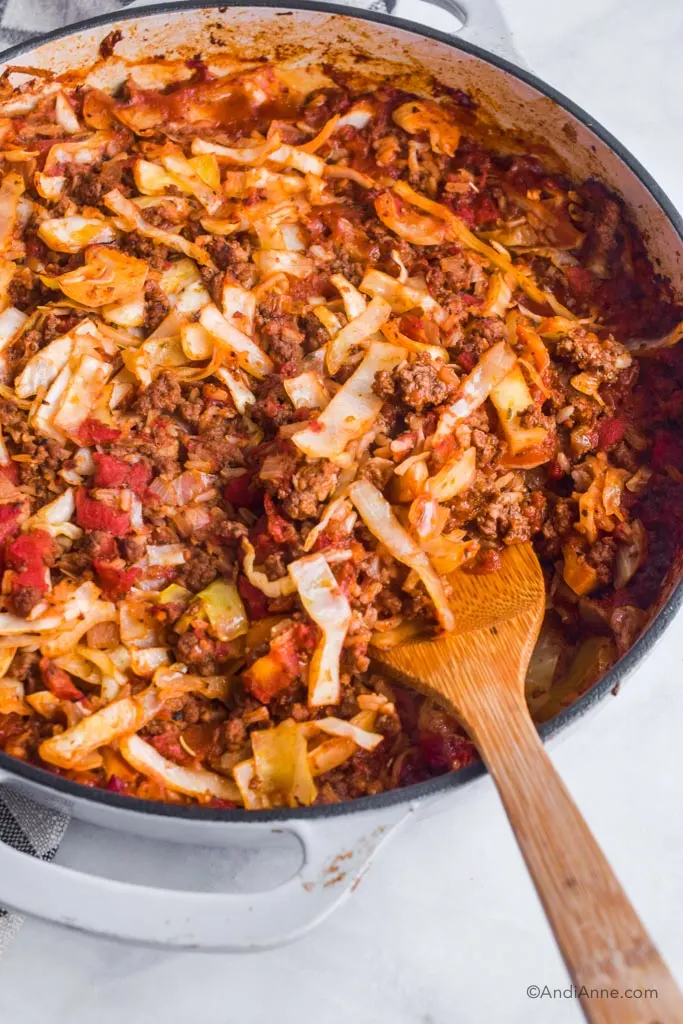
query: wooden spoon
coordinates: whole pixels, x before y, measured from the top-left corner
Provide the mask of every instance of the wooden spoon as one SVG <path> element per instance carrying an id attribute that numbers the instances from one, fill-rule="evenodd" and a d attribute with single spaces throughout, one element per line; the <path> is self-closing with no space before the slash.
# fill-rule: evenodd
<path id="1" fill-rule="evenodd" d="M 441 638 L 415 641 L 387 651 L 373 650 L 374 663 L 389 675 L 425 693 L 453 711 L 467 728 L 496 784 L 518 842 L 588 1019 L 596 1024 L 670 1024 L 683 1021 L 683 996 L 628 900 L 602 852 L 545 752 L 527 708 L 524 685 L 527 667 L 538 636 L 545 609 L 545 589 L 541 568 L 530 544 L 507 548 L 499 572 L 479 576 L 458 571 L 450 577 L 456 631 Z M 643 990 L 641 998 L 628 998 L 628 990 Z"/>

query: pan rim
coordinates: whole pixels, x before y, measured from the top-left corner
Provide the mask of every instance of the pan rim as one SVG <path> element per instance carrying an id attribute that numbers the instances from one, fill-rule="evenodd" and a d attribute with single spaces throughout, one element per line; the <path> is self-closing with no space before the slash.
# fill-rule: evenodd
<path id="1" fill-rule="evenodd" d="M 160 3 L 128 11 L 113 12 L 82 20 L 11 46 L 0 53 L 0 62 L 7 64 L 45 44 L 74 36 L 93 28 L 143 20 L 159 15 L 214 9 L 218 15 L 231 8 L 275 9 L 294 12 L 324 13 L 384 25 L 431 39 L 480 59 L 530 86 L 573 116 L 612 150 L 637 178 L 666 216 L 683 244 L 683 218 L 667 195 L 637 158 L 613 134 L 581 107 L 542 79 L 481 47 L 443 32 L 391 15 L 323 2 L 262 0 L 209 2 L 184 1 L 177 3 Z M 229 824 L 261 823 L 279 825 L 290 821 L 317 820 L 350 814 L 377 811 L 399 804 L 408 805 L 447 793 L 485 774 L 486 767 L 480 762 L 418 784 L 336 804 L 262 811 L 233 810 L 152 802 L 86 786 L 0 752 L 0 772 L 72 799 L 152 817 Z M 593 709 L 644 660 L 676 616 L 683 602 L 683 579 L 678 583 L 665 604 L 635 643 L 605 675 L 571 705 L 538 729 L 544 742 Z"/>

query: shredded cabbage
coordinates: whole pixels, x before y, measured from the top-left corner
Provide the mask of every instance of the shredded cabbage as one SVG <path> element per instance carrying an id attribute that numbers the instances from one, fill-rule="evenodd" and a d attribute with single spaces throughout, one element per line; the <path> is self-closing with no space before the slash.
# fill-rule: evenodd
<path id="1" fill-rule="evenodd" d="M 291 719 L 287 719 L 274 728 L 254 730 L 251 734 L 254 769 L 260 784 L 271 806 L 281 803 L 294 807 L 298 805 L 308 806 L 314 802 L 317 792 L 309 766 L 306 740 L 303 729 Z"/>
<path id="2" fill-rule="evenodd" d="M 455 620 L 448 603 L 442 582 L 430 563 L 429 557 L 420 548 L 399 522 L 388 503 L 377 488 L 367 480 L 358 480 L 349 486 L 349 496 L 368 529 L 387 549 L 392 556 L 416 572 L 426 589 L 435 606 L 437 616 L 443 629 L 449 631 L 455 627 Z"/>
<path id="3" fill-rule="evenodd" d="M 516 356 L 506 342 L 502 341 L 495 344 L 483 354 L 476 365 L 460 387 L 459 394 L 454 403 L 450 404 L 441 414 L 435 433 L 432 438 L 433 444 L 449 436 L 457 423 L 467 418 L 488 398 L 493 388 L 499 385 L 516 364 Z"/>
<path id="4" fill-rule="evenodd" d="M 332 376 L 339 371 L 353 348 L 365 345 L 376 336 L 376 332 L 384 325 L 391 315 L 391 307 L 384 299 L 377 297 L 373 299 L 365 309 L 365 301 L 359 293 L 358 297 L 363 303 L 363 311 L 353 319 L 336 334 L 327 345 L 326 362 L 328 371 Z"/>
<path id="5" fill-rule="evenodd" d="M 238 789 L 234 782 L 206 769 L 182 767 L 164 757 L 152 746 L 137 735 L 129 735 L 122 738 L 119 743 L 119 750 L 122 756 L 139 772 L 155 780 L 173 791 L 197 798 L 215 798 L 233 802 L 241 802 L 241 797 Z"/>
<path id="6" fill-rule="evenodd" d="M 242 368 L 253 376 L 260 378 L 267 376 L 273 369 L 272 360 L 248 337 L 227 321 L 214 304 L 209 303 L 201 311 L 199 321 L 204 328 L 208 331 L 227 355 L 235 357 Z"/>
<path id="7" fill-rule="evenodd" d="M 97 243 L 108 243 L 114 241 L 116 237 L 116 233 L 106 220 L 98 218 L 90 218 L 79 215 L 73 215 L 61 218 L 48 218 L 39 223 L 38 234 L 49 247 L 59 252 L 72 253 L 78 253 L 87 246 Z"/>
<path id="8" fill-rule="evenodd" d="M 265 573 L 259 571 L 254 568 L 255 560 L 255 550 L 247 538 L 242 537 L 242 546 L 244 554 L 243 563 L 243 571 L 251 584 L 271 599 L 288 596 L 296 592 L 296 584 L 288 575 L 273 581 L 268 579 Z"/>
<path id="9" fill-rule="evenodd" d="M 298 449 L 314 458 L 333 458 L 342 454 L 348 443 L 364 434 L 370 427 L 379 414 L 383 400 L 373 393 L 372 388 L 377 373 L 383 370 L 391 370 L 405 359 L 405 350 L 383 342 L 373 342 L 361 364 L 337 393 L 313 424 L 296 433 L 291 439 Z"/>
<path id="10" fill-rule="evenodd" d="M 341 698 L 341 688 L 339 666 L 342 648 L 351 619 L 351 609 L 347 599 L 340 589 L 325 558 L 321 553 L 307 556 L 289 564 L 288 571 L 295 584 L 301 601 L 308 615 L 322 629 L 322 637 L 313 654 L 309 665 L 308 698 L 309 707 L 317 707 L 338 704 Z"/>

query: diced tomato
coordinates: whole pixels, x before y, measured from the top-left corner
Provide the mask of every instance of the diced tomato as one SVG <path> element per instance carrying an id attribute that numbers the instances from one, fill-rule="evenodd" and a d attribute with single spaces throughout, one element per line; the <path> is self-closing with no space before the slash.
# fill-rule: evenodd
<path id="1" fill-rule="evenodd" d="M 481 552 L 471 565 L 467 565 L 467 572 L 477 575 L 480 574 L 487 574 L 493 572 L 497 572 L 501 567 L 501 560 L 500 553 L 496 550 L 492 549 L 488 549 Z"/>
<path id="2" fill-rule="evenodd" d="M 235 809 L 239 806 L 235 802 L 213 797 L 209 802 L 209 806 L 213 808 L 220 809 Z"/>
<path id="3" fill-rule="evenodd" d="M 123 795 L 125 795 L 127 788 L 126 782 L 116 775 L 112 775 L 104 788 L 109 791 Z"/>
<path id="4" fill-rule="evenodd" d="M 494 201 L 487 194 L 481 194 L 476 197 L 474 208 L 474 220 L 476 225 L 479 226 L 489 222 L 497 220 L 499 216 L 499 211 Z"/>
<path id="5" fill-rule="evenodd" d="M 6 504 L 0 506 L 0 543 L 4 541 L 9 537 L 16 533 L 19 527 L 18 518 L 22 508 L 22 504 Z"/>
<path id="6" fill-rule="evenodd" d="M 683 470 L 683 441 L 666 431 L 655 431 L 652 455 L 652 464 L 654 468 L 661 469 L 672 465 L 675 469 Z"/>
<path id="7" fill-rule="evenodd" d="M 297 540 L 297 532 L 293 524 L 280 515 L 277 511 L 274 503 L 270 495 L 266 494 L 264 499 L 264 503 L 267 519 L 267 526 L 268 532 L 274 541 L 279 544 L 295 543 Z"/>
<path id="8" fill-rule="evenodd" d="M 36 530 L 18 537 L 6 545 L 5 556 L 7 567 L 13 570 L 12 589 L 13 593 L 26 588 L 34 588 L 42 592 L 48 590 L 45 568 L 55 556 L 57 549 L 54 539 L 46 531 Z"/>
<path id="9" fill-rule="evenodd" d="M 113 456 L 96 452 L 92 455 L 96 466 L 94 486 L 105 488 L 128 487 L 139 495 L 143 494 L 152 477 L 152 469 L 146 464 L 141 462 L 133 463 L 127 463 Z"/>
<path id="10" fill-rule="evenodd" d="M 475 226 L 475 212 L 471 198 L 468 194 L 457 197 L 450 205 L 457 217 L 470 229 Z"/>
<path id="11" fill-rule="evenodd" d="M 438 345 L 440 342 L 440 335 L 438 326 L 432 321 L 412 313 L 402 315 L 400 322 L 400 328 L 402 333 L 413 340 L 421 343 Z"/>
<path id="12" fill-rule="evenodd" d="M 19 481 L 18 466 L 16 462 L 11 461 L 8 463 L 0 465 L 0 475 L 4 476 L 11 483 L 16 485 Z"/>
<path id="13" fill-rule="evenodd" d="M 468 373 L 473 369 L 476 364 L 477 360 L 474 354 L 470 352 L 462 352 L 456 357 L 456 361 L 459 366 Z"/>
<path id="14" fill-rule="evenodd" d="M 244 576 L 241 574 L 238 578 L 238 590 L 244 602 L 250 621 L 260 619 L 266 617 L 268 613 L 267 600 L 264 594 L 257 588 Z"/>
<path id="15" fill-rule="evenodd" d="M 158 735 L 154 736 L 145 737 L 146 741 L 150 743 L 162 756 L 182 765 L 188 764 L 191 759 L 179 742 L 179 735 L 172 731 L 167 731 Z"/>
<path id="16" fill-rule="evenodd" d="M 299 677 L 302 671 L 301 653 L 310 651 L 315 642 L 316 633 L 314 628 L 299 624 L 280 634 L 271 641 L 269 653 L 256 660 L 243 674 L 242 680 L 245 687 L 255 698 L 265 704 L 269 703 L 278 693 L 287 688 Z"/>
<path id="17" fill-rule="evenodd" d="M 578 300 L 586 301 L 590 300 L 594 295 L 596 284 L 596 280 L 593 274 L 588 269 L 581 267 L 565 267 L 564 272 L 572 292 Z"/>
<path id="18" fill-rule="evenodd" d="M 83 699 L 85 695 L 81 690 L 76 687 L 68 673 L 57 666 L 46 657 L 42 657 L 39 665 L 42 679 L 48 690 L 58 699 L 76 701 Z"/>
<path id="19" fill-rule="evenodd" d="M 183 730 L 182 735 L 185 746 L 199 759 L 204 759 L 212 750 L 216 741 L 218 733 L 218 726 L 214 723 L 198 723 L 189 726 Z"/>
<path id="20" fill-rule="evenodd" d="M 104 591 L 109 598 L 116 599 L 120 598 L 127 594 L 140 577 L 142 572 L 139 567 L 132 567 L 128 569 L 122 569 L 111 563 L 94 558 L 93 566 Z"/>
<path id="21" fill-rule="evenodd" d="M 441 773 L 459 769 L 475 761 L 477 756 L 475 747 L 469 739 L 456 733 L 446 734 L 435 732 L 425 732 L 420 735 L 420 749 L 429 768 L 432 772 Z"/>
<path id="22" fill-rule="evenodd" d="M 254 483 L 253 477 L 247 472 L 238 476 L 232 477 L 223 488 L 223 497 L 225 501 L 229 502 L 237 507 L 251 508 L 260 502 L 262 495 L 262 491 Z"/>
<path id="23" fill-rule="evenodd" d="M 626 425 L 624 421 L 617 417 L 606 417 L 599 420 L 597 424 L 598 442 L 598 448 L 601 450 L 607 450 L 622 440 L 624 436 Z"/>
<path id="24" fill-rule="evenodd" d="M 81 425 L 76 433 L 78 440 L 85 446 L 95 444 L 108 443 L 116 440 L 122 435 L 119 429 L 111 427 L 93 418 L 87 418 Z"/>
<path id="25" fill-rule="evenodd" d="M 78 524 L 86 530 L 104 530 L 116 537 L 123 537 L 129 532 L 130 526 L 129 512 L 118 512 L 103 502 L 90 497 L 85 489 L 81 488 L 76 493 L 76 514 Z"/>

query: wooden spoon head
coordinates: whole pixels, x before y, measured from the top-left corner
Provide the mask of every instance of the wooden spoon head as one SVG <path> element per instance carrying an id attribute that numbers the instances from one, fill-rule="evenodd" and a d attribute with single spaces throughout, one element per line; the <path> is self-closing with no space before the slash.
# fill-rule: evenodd
<path id="1" fill-rule="evenodd" d="M 428 639 L 419 638 L 388 650 L 372 649 L 372 657 L 376 667 L 406 684 L 444 701 L 460 712 L 464 711 L 459 678 L 487 675 L 499 684 L 522 691 L 528 662 L 536 642 L 545 610 L 545 586 L 541 568 L 531 544 L 510 546 L 502 553 L 500 570 L 479 576 L 459 570 L 449 576 L 451 591 L 449 602 L 456 618 L 456 626 L 453 632 Z"/>

